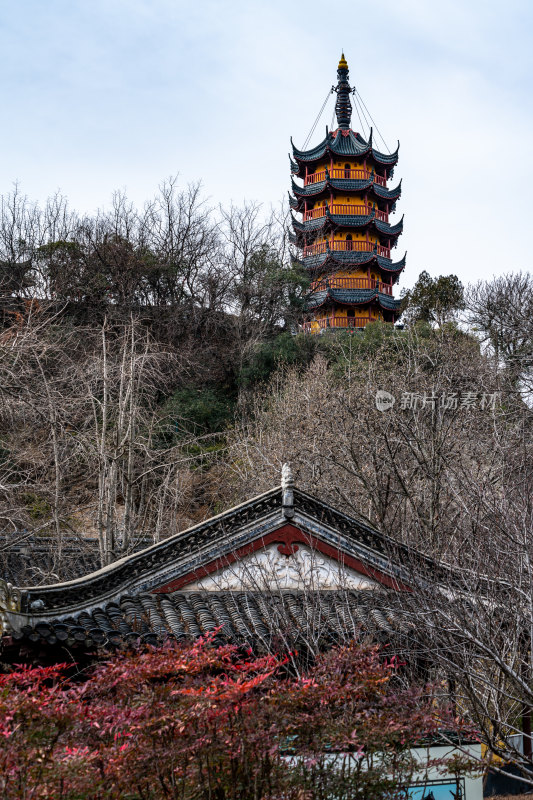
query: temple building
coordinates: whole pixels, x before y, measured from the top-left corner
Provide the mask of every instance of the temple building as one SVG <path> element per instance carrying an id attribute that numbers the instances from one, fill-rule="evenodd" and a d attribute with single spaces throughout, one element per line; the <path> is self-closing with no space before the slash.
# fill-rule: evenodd
<path id="1" fill-rule="evenodd" d="M 96 571 L 70 581 L 43 586 L 16 587 L 0 578 L 0 660 L 4 663 L 84 663 L 120 647 L 161 642 L 168 639 L 193 641 L 201 635 L 219 629 L 218 639 L 252 647 L 259 652 L 308 648 L 315 652 L 352 639 L 362 631 L 384 643 L 395 641 L 399 653 L 399 637 L 410 636 L 411 626 L 405 626 L 389 603 L 388 593 L 408 590 L 409 565 L 414 555 L 359 519 L 354 519 L 296 488 L 288 465 L 284 465 L 281 485 L 217 516 Z M 441 567 L 430 562 L 435 575 Z"/>
<path id="2" fill-rule="evenodd" d="M 394 322 L 399 315 L 400 301 L 393 298 L 393 287 L 405 265 L 405 257 L 394 263 L 390 257 L 403 228 L 403 220 L 391 225 L 389 218 L 401 193 L 401 181 L 394 189 L 387 186 L 398 159 L 398 147 L 393 154 L 383 154 L 373 146 L 371 129 L 368 141 L 351 128 L 352 105 L 350 99 L 352 90 L 348 81 L 348 65 L 343 54 L 338 66 L 337 99 L 335 109 L 338 126 L 336 130 L 329 132 L 321 143 L 309 150 L 299 150 L 292 144 L 291 169 L 294 177 L 303 180 L 303 186 L 292 180 L 291 208 L 303 216 L 301 221 L 293 217 L 294 235 L 291 240 L 301 249 L 303 264 L 312 280 L 307 303 L 310 319 L 304 323 L 304 331 L 316 333 L 326 328 L 361 328 L 376 320 Z"/>

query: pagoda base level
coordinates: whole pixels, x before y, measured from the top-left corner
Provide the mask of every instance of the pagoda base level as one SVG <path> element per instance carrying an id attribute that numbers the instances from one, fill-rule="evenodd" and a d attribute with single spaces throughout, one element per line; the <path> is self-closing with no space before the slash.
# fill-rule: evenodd
<path id="1" fill-rule="evenodd" d="M 320 333 L 326 330 L 338 329 L 351 330 L 362 329 L 372 323 L 385 321 L 372 317 L 357 317 L 353 318 L 344 316 L 333 316 L 322 318 L 306 322 L 302 324 L 302 332 L 312 334 Z M 394 320 L 384 320 L 390 324 L 393 324 Z"/>

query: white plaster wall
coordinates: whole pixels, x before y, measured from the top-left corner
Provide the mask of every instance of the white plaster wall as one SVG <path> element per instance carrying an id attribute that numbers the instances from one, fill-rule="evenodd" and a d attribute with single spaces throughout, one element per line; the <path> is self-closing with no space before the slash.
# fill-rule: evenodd
<path id="1" fill-rule="evenodd" d="M 182 587 L 181 591 L 195 591 L 240 590 L 267 589 L 271 590 L 286 589 L 355 589 L 374 588 L 379 585 L 376 581 L 305 545 L 299 543 L 298 548 L 294 554 L 287 556 L 279 552 L 276 542 L 233 563 L 202 579 Z"/>
<path id="2" fill-rule="evenodd" d="M 434 780 L 444 784 L 449 780 L 453 780 L 453 776 L 440 772 L 436 766 L 426 770 L 425 766 L 429 759 L 449 759 L 455 754 L 462 754 L 454 745 L 441 745 L 428 748 L 417 748 L 412 751 L 415 756 L 421 765 L 421 770 L 413 784 L 426 780 L 430 781 Z M 483 800 L 483 782 L 481 773 L 471 777 L 465 777 L 465 800 Z M 481 744 L 468 744 L 463 749 L 476 760 L 481 760 Z"/>

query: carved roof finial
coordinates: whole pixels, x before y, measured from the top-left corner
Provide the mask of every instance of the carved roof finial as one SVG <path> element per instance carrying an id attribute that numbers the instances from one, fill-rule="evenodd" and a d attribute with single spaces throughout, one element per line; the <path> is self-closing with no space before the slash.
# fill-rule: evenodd
<path id="1" fill-rule="evenodd" d="M 287 518 L 294 516 L 294 495 L 293 491 L 294 481 L 292 471 L 289 463 L 284 463 L 282 467 L 281 485 L 282 489 L 282 507 L 283 515 Z"/>
<path id="2" fill-rule="evenodd" d="M 10 614 L 17 613 L 21 611 L 21 594 L 20 590 L 4 580 L 0 578 L 0 635 L 10 630 L 10 622 L 9 618 Z"/>
<path id="3" fill-rule="evenodd" d="M 293 476 L 290 464 L 286 462 L 282 467 L 281 484 L 283 489 L 289 488 L 293 486 L 294 482 Z"/>

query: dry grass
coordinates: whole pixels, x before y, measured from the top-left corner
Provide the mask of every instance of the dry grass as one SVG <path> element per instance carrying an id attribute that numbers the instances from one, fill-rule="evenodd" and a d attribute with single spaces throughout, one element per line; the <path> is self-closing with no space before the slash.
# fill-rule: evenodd
<path id="1" fill-rule="evenodd" d="M 515 794 L 499 795 L 495 795 L 491 796 L 490 800 L 517 800 L 518 797 L 521 800 L 533 800 L 533 793 L 528 793 L 526 794 L 521 794 L 517 795 Z"/>

